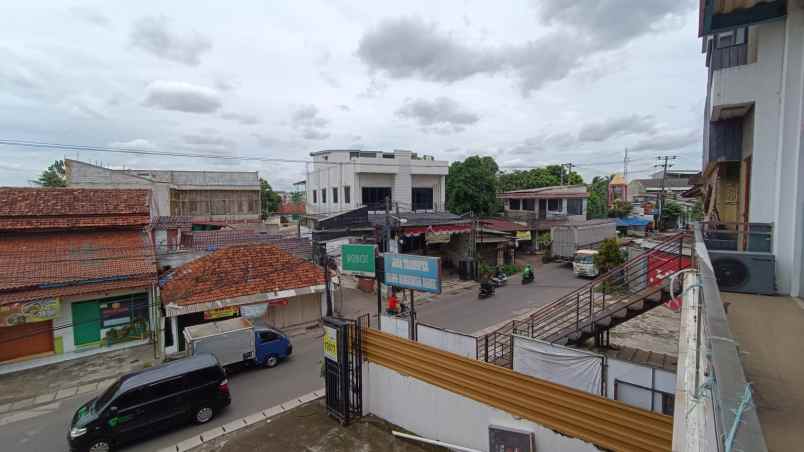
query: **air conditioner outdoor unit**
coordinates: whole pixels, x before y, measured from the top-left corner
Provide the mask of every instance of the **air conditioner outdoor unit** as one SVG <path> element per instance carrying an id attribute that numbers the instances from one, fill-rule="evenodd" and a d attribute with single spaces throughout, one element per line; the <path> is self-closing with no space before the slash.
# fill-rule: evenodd
<path id="1" fill-rule="evenodd" d="M 719 287 L 721 291 L 771 295 L 776 293 L 775 282 L 775 260 L 773 254 L 761 252 L 748 252 L 717 250 L 710 250 L 709 254 Z"/>

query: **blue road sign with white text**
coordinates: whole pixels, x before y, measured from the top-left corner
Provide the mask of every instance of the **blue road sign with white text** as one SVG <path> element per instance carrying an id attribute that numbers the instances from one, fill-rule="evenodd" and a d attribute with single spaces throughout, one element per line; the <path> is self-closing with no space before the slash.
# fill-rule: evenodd
<path id="1" fill-rule="evenodd" d="M 385 284 L 396 287 L 412 289 L 425 292 L 441 293 L 440 266 L 440 258 L 436 257 L 386 253 L 384 256 Z"/>

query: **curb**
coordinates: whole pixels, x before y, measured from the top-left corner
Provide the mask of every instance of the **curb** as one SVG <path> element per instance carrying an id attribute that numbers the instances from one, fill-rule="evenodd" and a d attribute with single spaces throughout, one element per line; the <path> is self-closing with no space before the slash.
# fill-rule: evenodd
<path id="1" fill-rule="evenodd" d="M 184 452 L 189 451 L 221 436 L 232 433 L 246 427 L 262 421 L 266 421 L 275 416 L 322 397 L 325 395 L 325 388 L 316 390 L 267 409 L 252 414 L 228 423 L 222 426 L 216 427 L 186 439 L 174 445 L 159 450 L 158 452 Z"/>

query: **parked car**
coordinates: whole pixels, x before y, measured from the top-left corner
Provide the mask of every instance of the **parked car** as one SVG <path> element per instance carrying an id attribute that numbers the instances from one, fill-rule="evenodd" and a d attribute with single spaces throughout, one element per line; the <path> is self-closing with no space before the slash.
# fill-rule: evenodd
<path id="1" fill-rule="evenodd" d="M 237 363 L 246 362 L 267 367 L 273 367 L 292 354 L 292 345 L 287 335 L 280 330 L 266 325 L 256 325 L 246 318 L 233 318 L 231 319 L 186 327 L 183 332 L 187 344 L 188 354 L 193 355 L 200 353 L 211 353 L 217 358 L 222 366 L 229 366 Z"/>
<path id="2" fill-rule="evenodd" d="M 70 450 L 76 452 L 108 452 L 123 443 L 131 441 L 153 431 L 190 421 L 200 424 L 206 423 L 231 402 L 226 373 L 215 357 L 210 354 L 200 354 L 195 356 L 174 361 L 155 367 L 122 376 L 99 396 L 89 401 L 78 409 L 71 420 L 68 441 Z"/>
<path id="3" fill-rule="evenodd" d="M 583 249 L 585 250 L 578 250 L 575 255 L 573 261 L 573 270 L 576 276 L 595 278 L 599 275 L 599 270 L 594 261 L 594 256 L 598 254 L 598 250 Z"/>

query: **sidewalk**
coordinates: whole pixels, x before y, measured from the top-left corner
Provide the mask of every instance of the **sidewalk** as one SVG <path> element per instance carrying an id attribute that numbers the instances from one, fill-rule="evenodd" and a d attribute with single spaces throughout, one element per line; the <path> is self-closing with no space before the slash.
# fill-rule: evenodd
<path id="1" fill-rule="evenodd" d="M 153 344 L 147 344 L 99 354 L 95 354 L 86 357 L 7 374 L 0 375 L 0 388 L 6 389 L 0 393 L 0 413 L 24 408 L 102 389 L 109 385 L 119 376 L 154 364 L 153 351 Z"/>

